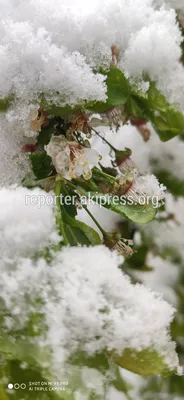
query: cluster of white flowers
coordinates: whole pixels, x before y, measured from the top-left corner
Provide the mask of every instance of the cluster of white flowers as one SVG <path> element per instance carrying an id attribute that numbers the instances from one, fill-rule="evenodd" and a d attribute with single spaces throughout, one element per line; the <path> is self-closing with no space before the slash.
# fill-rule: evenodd
<path id="1" fill-rule="evenodd" d="M 0 296 L 8 310 L 8 315 L 4 322 L 4 330 L 24 328 L 28 322 L 31 311 L 36 313 L 38 304 L 35 299 L 39 298 L 39 312 L 43 314 L 47 329 L 40 333 L 40 339 L 36 337 L 36 343 L 45 348 L 50 347 L 53 355 L 52 368 L 57 370 L 71 353 L 81 347 L 85 351 L 90 354 L 106 349 L 110 352 L 114 350 L 121 355 L 126 348 L 131 348 L 138 352 L 144 349 L 152 349 L 157 351 L 171 370 L 178 367 L 178 360 L 174 350 L 175 346 L 168 335 L 168 327 L 173 318 L 173 308 L 158 295 L 141 285 L 132 285 L 128 277 L 124 276 L 118 267 L 123 261 L 121 257 L 103 246 L 88 248 L 66 248 L 56 253 L 50 265 L 42 258 L 34 260 L 25 256 L 38 251 L 50 241 L 57 240 L 51 207 L 39 208 L 25 205 L 25 196 L 30 193 L 27 189 L 18 188 L 8 190 L 0 189 L 1 212 L 0 217 L 0 247 L 2 255 L 0 265 L 1 275 Z M 43 195 L 43 191 L 37 189 L 32 192 L 36 196 Z M 38 328 L 35 323 L 34 330 Z M 18 249 L 21 249 L 18 257 Z"/>

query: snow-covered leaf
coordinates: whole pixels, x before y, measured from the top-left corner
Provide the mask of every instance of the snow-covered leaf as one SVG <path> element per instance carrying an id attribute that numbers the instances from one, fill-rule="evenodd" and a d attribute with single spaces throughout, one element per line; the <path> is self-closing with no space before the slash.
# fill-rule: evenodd
<path id="1" fill-rule="evenodd" d="M 121 367 L 133 372 L 142 376 L 161 375 L 165 377 L 177 372 L 175 368 L 171 369 L 166 363 L 161 354 L 160 354 L 154 350 L 150 349 L 146 349 L 139 352 L 139 351 L 131 349 L 126 349 L 121 356 L 113 355 L 112 358 L 115 363 Z"/>

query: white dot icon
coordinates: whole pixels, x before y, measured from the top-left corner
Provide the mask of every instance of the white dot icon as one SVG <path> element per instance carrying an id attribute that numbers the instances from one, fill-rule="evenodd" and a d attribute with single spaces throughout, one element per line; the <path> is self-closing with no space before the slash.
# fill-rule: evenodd
<path id="1" fill-rule="evenodd" d="M 8 384 L 8 389 L 12 390 L 13 388 L 13 384 L 11 383 Z"/>

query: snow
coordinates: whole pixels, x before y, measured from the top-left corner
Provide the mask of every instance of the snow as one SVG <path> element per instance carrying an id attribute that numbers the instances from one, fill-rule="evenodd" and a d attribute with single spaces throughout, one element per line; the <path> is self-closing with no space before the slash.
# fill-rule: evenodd
<path id="1" fill-rule="evenodd" d="M 15 257 L 34 255 L 36 251 L 38 251 L 46 247 L 52 240 L 57 239 L 54 226 L 55 225 L 54 218 L 54 213 L 52 207 L 45 204 L 39 207 L 38 201 L 47 196 L 47 193 L 38 188 L 31 190 L 19 187 L 12 187 L 8 189 L 4 188 L 0 189 L 0 249 L 2 258 L 7 257 L 14 261 Z"/>
<path id="2" fill-rule="evenodd" d="M 151 268 L 152 268 L 152 271 L 148 271 L 140 272 L 139 270 L 135 270 L 133 273 L 134 278 L 153 290 L 159 291 L 167 301 L 169 301 L 175 307 L 179 306 L 178 305 L 177 297 L 174 288 L 177 283 L 179 279 L 179 267 L 175 264 L 166 259 L 166 260 L 157 255 L 156 256 L 150 252 L 147 257 L 145 264 Z"/>
<path id="3" fill-rule="evenodd" d="M 0 113 L 0 146 L 1 150 L 0 165 L 1 176 L 0 177 L 0 187 L 4 186 L 8 186 L 16 183 L 20 184 L 22 179 L 25 177 L 26 172 L 30 171 L 30 169 L 27 155 L 21 153 L 21 149 L 22 145 L 27 141 L 23 138 L 24 134 L 22 130 L 20 125 L 15 122 L 12 124 L 7 121 L 7 115 Z"/>
<path id="4" fill-rule="evenodd" d="M 37 343 L 45 347 L 50 346 L 53 356 L 52 367 L 54 371 L 58 371 L 69 355 L 80 347 L 89 354 L 93 354 L 104 349 L 122 354 L 125 348 L 132 348 L 138 351 L 145 349 L 152 348 L 161 354 L 170 369 L 177 367 L 178 363 L 177 357 L 174 351 L 176 345 L 171 341 L 168 331 L 169 326 L 173 318 L 174 309 L 157 294 L 138 284 L 134 286 L 118 267 L 123 261 L 122 257 L 103 246 L 66 248 L 53 254 L 53 259 L 49 265 L 43 258 L 29 258 L 53 242 L 57 243 L 56 227 L 53 219 L 54 213 L 53 207 L 26 205 L 25 196 L 46 196 L 45 192 L 39 189 L 30 190 L 23 188 L 0 189 L 0 238 L 1 260 L 0 265 L 1 279 L 0 288 L 1 298 L 9 312 L 9 317 L 5 319 L 5 329 L 16 329 L 17 325 L 23 328 L 27 323 L 31 312 L 42 312 L 48 330 L 42 330 L 40 338 L 36 338 Z M 37 303 L 38 295 L 41 301 Z M 39 328 L 35 325 L 35 332 Z"/>
<path id="5" fill-rule="evenodd" d="M 153 167 L 159 170 L 165 170 L 169 172 L 173 175 L 182 180 L 183 178 L 183 172 L 182 168 L 184 147 L 184 142 L 178 136 L 167 142 L 161 142 L 158 136 L 150 126 L 151 132 L 151 138 L 146 142 L 144 142 L 138 130 L 132 125 L 129 124 L 122 127 L 116 132 L 107 127 L 103 126 L 99 128 L 101 135 L 119 150 L 123 150 L 126 147 L 132 149 L 132 154 L 131 158 L 135 163 L 141 174 L 148 174 L 153 173 Z M 101 163 L 106 166 L 111 166 L 111 159 L 109 156 L 109 147 L 99 138 L 94 134 L 92 138 L 92 147 L 103 156 Z M 155 162 L 153 166 L 153 161 Z"/>
<path id="6" fill-rule="evenodd" d="M 69 104 L 73 105 L 81 103 L 87 100 L 106 100 L 106 88 L 103 75 L 94 73 L 94 68 L 102 65 L 109 66 L 111 62 L 111 47 L 114 43 L 120 51 L 120 60 L 118 66 L 131 80 L 140 78 L 145 71 L 155 80 L 158 86 L 170 101 L 174 102 L 184 109 L 184 68 L 179 62 L 181 54 L 180 44 L 182 39 L 180 31 L 176 21 L 175 11 L 168 7 L 160 6 L 151 0 L 122 0 L 94 1 L 70 0 L 66 1 L 52 0 L 29 0 L 25 1 L 13 0 L 6 1 L 0 0 L 0 55 L 1 59 L 0 72 L 0 99 L 10 94 L 15 93 L 16 101 L 6 115 L 0 115 L 0 145 L 3 150 L 0 165 L 2 173 L 0 185 L 2 186 L 20 182 L 29 169 L 29 164 L 26 160 L 26 156 L 20 153 L 21 146 L 28 141 L 27 137 L 36 136 L 31 127 L 30 112 L 37 108 L 43 92 L 47 101 L 62 105 Z M 138 79 L 140 87 L 147 88 L 147 82 L 142 82 Z"/>
<path id="7" fill-rule="evenodd" d="M 151 238 L 151 243 L 155 243 L 154 244 L 160 253 L 164 252 L 165 249 L 169 249 L 174 256 L 179 256 L 183 261 L 184 257 L 183 241 L 184 233 L 184 201 L 183 197 L 179 197 L 175 200 L 172 196 L 168 196 L 166 203 L 166 215 L 172 214 L 174 217 L 162 222 L 155 220 L 146 226 L 142 227 L 142 230 L 144 234 L 144 237 Z"/>
<path id="8" fill-rule="evenodd" d="M 68 356 L 79 348 L 91 355 L 104 349 L 122 354 L 125 348 L 132 348 L 136 351 L 150 348 L 156 350 L 163 358 L 171 370 L 178 367 L 178 361 L 175 351 L 175 344 L 171 341 L 168 331 L 169 326 L 173 318 L 174 309 L 157 294 L 141 285 L 132 285 L 129 278 L 123 274 L 118 267 L 124 260 L 116 253 L 103 246 L 89 248 L 65 248 L 57 253 L 49 266 L 43 258 L 36 261 L 26 258 L 21 258 L 12 265 L 6 257 L 1 259 L 1 281 L 0 286 L 1 296 L 8 311 L 11 322 L 11 331 L 17 327 L 22 328 L 27 324 L 30 312 L 39 312 L 44 315 L 47 330 L 42 331 L 40 338 L 36 336 L 36 343 L 41 345 L 45 350 L 49 346 L 52 350 L 52 359 L 51 368 L 57 375 L 60 371 Z M 31 237 L 35 247 L 35 241 L 32 226 L 28 223 L 28 232 L 30 227 Z M 41 301 L 37 304 L 36 300 L 38 296 Z M 9 322 L 5 328 L 8 332 Z M 35 323 L 35 333 L 38 328 Z"/>
<path id="9" fill-rule="evenodd" d="M 57 0 L 30 0 L 26 1 L 10 0 L 6 3 L 1 0 L 0 49 L 1 60 L 0 75 L 1 98 L 10 92 L 14 92 L 20 99 L 29 101 L 44 93 L 52 97 L 54 93 L 60 104 L 76 104 L 84 100 L 105 100 L 106 96 L 103 76 L 99 74 L 94 74 L 92 68 L 104 64 L 109 65 L 111 58 L 111 45 L 115 44 L 120 50 L 120 67 L 133 77 L 147 71 L 169 98 L 183 104 L 184 96 L 183 84 L 181 78 L 184 74 L 179 64 L 181 36 L 177 23 L 174 10 L 162 7 L 156 10 L 154 1 L 150 0 L 118 0 L 88 1 L 87 6 L 81 1 L 70 0 L 61 2 Z M 180 88 L 180 93 L 176 91 L 176 87 Z M 174 76 L 176 82 L 172 81 Z M 85 81 L 85 85 L 80 84 Z"/>
<path id="10" fill-rule="evenodd" d="M 146 201 L 152 201 L 152 203 L 157 209 L 164 201 L 165 197 L 165 193 L 166 187 L 162 184 L 160 184 L 157 178 L 152 174 L 153 175 L 141 175 L 136 178 L 133 182 L 131 188 L 126 192 L 126 196 L 133 199 L 135 203 L 146 204 Z"/>
<path id="11" fill-rule="evenodd" d="M 164 4 L 169 6 L 177 10 L 182 10 L 184 9 L 184 5 L 183 0 L 154 0 L 156 5 L 157 3 L 159 6 Z"/>
<path id="12" fill-rule="evenodd" d="M 35 323 L 33 330 L 39 335 L 35 338 L 27 336 L 26 340 L 31 344 L 35 343 L 47 353 L 47 348 L 51 349 L 52 359 L 47 361 L 55 375 L 59 376 L 71 354 L 81 348 L 90 355 L 105 349 L 109 352 L 115 351 L 121 355 L 126 348 L 131 348 L 138 352 L 144 349 L 154 349 L 162 356 L 170 371 L 178 367 L 178 359 L 168 330 L 175 311 L 161 296 L 151 290 L 159 290 L 176 306 L 175 299 L 170 285 L 178 280 L 178 268 L 167 260 L 149 253 L 148 264 L 154 268 L 153 272 L 136 275 L 147 285 L 133 284 L 119 268 L 123 261 L 122 257 L 103 246 L 67 248 L 57 251 L 49 262 L 42 257 L 43 251 L 59 241 L 55 223 L 55 211 L 53 206 L 30 204 L 30 196 L 44 199 L 48 194 L 40 189 L 29 190 L 15 186 L 0 189 L 0 249 L 1 253 L 0 268 L 0 297 L 7 312 L 3 328 L 9 338 L 14 330 L 27 328 L 30 316 L 36 312 L 44 316 L 44 329 Z M 139 0 L 90 0 L 86 3 L 81 0 L 26 0 L 0 0 L 0 98 L 14 93 L 16 100 L 7 113 L 0 115 L 1 176 L 0 187 L 20 183 L 30 168 L 27 158 L 21 151 L 22 146 L 28 142 L 34 143 L 35 133 L 32 129 L 31 117 L 37 110 L 43 93 L 47 102 L 53 102 L 62 106 L 69 104 L 73 106 L 85 101 L 106 100 L 105 78 L 99 73 L 94 73 L 94 68 L 111 64 L 111 47 L 114 43 L 120 51 L 119 67 L 132 82 L 137 81 L 146 93 L 149 84 L 140 80 L 146 71 L 171 103 L 184 110 L 184 68 L 179 62 L 181 54 L 180 46 L 182 39 L 174 9 L 183 8 L 183 1 Z M 129 146 L 133 151 L 132 157 L 141 173 L 147 172 L 145 176 L 138 176 L 134 185 L 135 193 L 158 197 L 159 201 L 164 198 L 165 189 L 152 174 L 153 160 L 157 161 L 156 168 L 163 168 L 182 179 L 182 168 L 184 143 L 176 138 L 163 145 L 153 131 L 149 141 L 144 143 L 136 128 L 129 125 L 122 128 L 116 133 L 104 127 L 106 138 L 112 140 L 112 144 L 121 150 Z M 175 248 L 183 260 L 183 198 L 176 199 L 167 199 L 166 211 L 177 212 L 177 220 L 162 222 L 155 221 L 141 229 L 146 237 L 150 236 L 159 251 L 166 247 Z M 106 145 L 93 137 L 92 149 L 87 149 L 82 163 L 90 162 L 89 169 L 97 163 L 98 153 L 103 154 L 102 164 L 110 164 L 109 150 Z M 112 230 L 117 222 L 109 212 L 102 225 Z M 93 371 L 93 379 L 100 393 L 103 382 L 97 371 Z M 82 175 L 84 169 L 80 159 L 76 175 Z M 119 398 L 119 393 L 112 388 L 109 397 Z M 88 368 L 83 371 L 83 381 L 88 381 Z M 60 154 L 61 167 L 65 166 L 64 154 Z"/>

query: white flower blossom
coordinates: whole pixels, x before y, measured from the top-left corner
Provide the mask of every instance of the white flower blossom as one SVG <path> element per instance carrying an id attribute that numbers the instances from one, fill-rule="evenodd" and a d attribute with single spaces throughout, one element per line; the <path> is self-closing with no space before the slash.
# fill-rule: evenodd
<path id="1" fill-rule="evenodd" d="M 98 165 L 99 159 L 99 155 L 94 149 L 88 148 L 83 147 L 76 142 L 68 142 L 62 137 L 52 136 L 50 143 L 45 147 L 48 155 L 51 157 L 54 165 L 58 174 L 62 175 L 66 179 L 70 180 L 77 177 L 83 176 L 86 180 L 91 178 L 92 172 L 91 174 L 91 169 L 96 165 Z"/>

